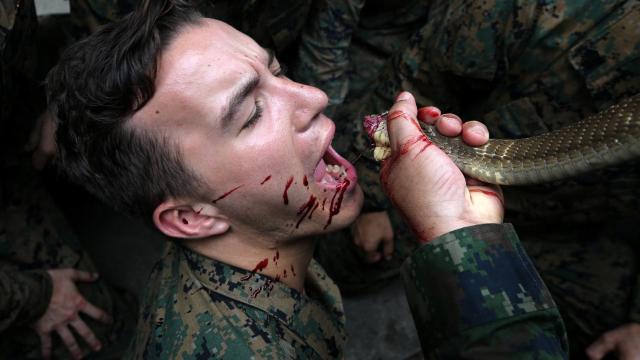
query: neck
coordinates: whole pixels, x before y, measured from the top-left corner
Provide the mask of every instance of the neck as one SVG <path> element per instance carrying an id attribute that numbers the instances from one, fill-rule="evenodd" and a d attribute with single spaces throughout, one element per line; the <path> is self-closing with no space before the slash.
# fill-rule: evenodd
<path id="1" fill-rule="evenodd" d="M 222 236 L 204 239 L 190 240 L 183 244 L 196 252 L 227 264 L 258 273 L 275 279 L 299 291 L 303 292 L 308 265 L 312 258 L 315 245 L 315 241 L 309 238 L 304 238 L 278 242 L 267 239 L 250 238 L 226 234 Z"/>

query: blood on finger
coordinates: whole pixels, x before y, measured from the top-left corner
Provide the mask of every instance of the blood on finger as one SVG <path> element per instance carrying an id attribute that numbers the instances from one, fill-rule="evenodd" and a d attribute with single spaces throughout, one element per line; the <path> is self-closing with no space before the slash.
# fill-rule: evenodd
<path id="1" fill-rule="evenodd" d="M 397 110 L 388 114 L 387 119 L 387 127 L 389 128 L 392 121 L 399 119 L 403 119 L 408 121 L 412 124 L 422 133 L 422 130 L 419 125 L 418 121 L 401 110 Z"/>
<path id="2" fill-rule="evenodd" d="M 434 120 L 438 119 L 441 115 L 441 113 L 439 109 L 435 107 L 431 106 L 427 106 L 429 107 L 423 107 L 419 109 L 418 110 L 418 118 L 423 119 Z"/>

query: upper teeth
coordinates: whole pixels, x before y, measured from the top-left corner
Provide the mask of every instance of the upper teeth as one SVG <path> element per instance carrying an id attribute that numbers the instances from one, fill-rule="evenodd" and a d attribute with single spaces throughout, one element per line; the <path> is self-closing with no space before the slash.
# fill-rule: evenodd
<path id="1" fill-rule="evenodd" d="M 342 177 L 346 176 L 346 169 L 341 165 L 326 165 L 326 171 L 330 173 L 332 173 L 340 177 Z"/>

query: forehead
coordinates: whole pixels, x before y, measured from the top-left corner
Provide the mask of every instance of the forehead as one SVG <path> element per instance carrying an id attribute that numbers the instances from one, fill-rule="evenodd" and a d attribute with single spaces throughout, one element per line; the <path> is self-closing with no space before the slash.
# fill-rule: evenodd
<path id="1" fill-rule="evenodd" d="M 159 58 L 155 84 L 156 91 L 152 98 L 138 114 L 140 121 L 144 123 L 153 119 L 153 126 L 170 126 L 154 115 L 157 110 L 166 115 L 161 117 L 167 120 L 184 120 L 195 117 L 209 118 L 217 116 L 226 105 L 229 94 L 239 80 L 256 72 L 257 67 L 267 63 L 267 52 L 249 37 L 220 21 L 209 19 L 204 19 L 197 24 L 186 27 L 180 31 Z"/>
<path id="2" fill-rule="evenodd" d="M 207 73 L 223 74 L 237 65 L 264 62 L 266 53 L 254 40 L 223 22 L 211 19 L 203 19 L 203 21 L 193 26 L 187 27 L 180 32 L 160 57 L 158 76 L 156 80 L 157 84 L 161 84 L 168 78 L 175 78 L 177 74 L 182 77 L 195 74 L 200 76 L 204 69 L 213 67 L 215 69 L 207 69 Z"/>

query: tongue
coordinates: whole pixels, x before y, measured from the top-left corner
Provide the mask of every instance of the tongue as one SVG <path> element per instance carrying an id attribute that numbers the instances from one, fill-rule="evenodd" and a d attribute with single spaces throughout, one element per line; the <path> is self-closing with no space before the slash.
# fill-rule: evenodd
<path id="1" fill-rule="evenodd" d="M 314 174 L 314 180 L 317 182 L 321 182 L 325 176 L 326 174 L 326 164 L 323 159 L 321 159 L 316 168 Z"/>

